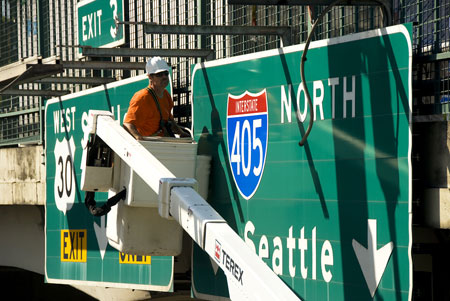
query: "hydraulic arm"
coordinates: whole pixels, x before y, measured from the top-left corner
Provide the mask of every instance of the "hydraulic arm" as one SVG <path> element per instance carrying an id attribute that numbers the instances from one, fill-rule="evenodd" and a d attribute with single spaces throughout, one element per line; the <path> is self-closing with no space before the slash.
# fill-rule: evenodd
<path id="1" fill-rule="evenodd" d="M 110 112 L 104 111 L 90 111 L 91 134 L 99 136 L 119 157 L 137 173 L 148 186 L 158 194 L 158 211 L 163 218 L 175 219 L 192 238 L 216 263 L 224 272 L 227 278 L 230 296 L 231 300 L 300 300 L 289 287 L 257 256 L 233 230 L 226 222 L 195 190 L 196 183 L 195 179 L 187 178 L 177 178 L 157 159 L 119 125 L 113 118 Z"/>

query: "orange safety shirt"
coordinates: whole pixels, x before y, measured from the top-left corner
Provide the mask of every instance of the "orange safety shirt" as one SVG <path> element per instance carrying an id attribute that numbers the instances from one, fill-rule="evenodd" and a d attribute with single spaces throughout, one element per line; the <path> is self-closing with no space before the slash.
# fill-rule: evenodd
<path id="1" fill-rule="evenodd" d="M 142 136 L 150 136 L 154 134 L 159 130 L 160 122 L 160 114 L 153 97 L 147 89 L 142 89 L 134 94 L 130 102 L 129 108 L 124 120 L 124 122 L 133 124 Z M 163 120 L 173 119 L 171 111 L 174 105 L 171 97 L 167 90 L 164 90 L 163 96 L 162 98 L 158 97 L 160 107 Z"/>

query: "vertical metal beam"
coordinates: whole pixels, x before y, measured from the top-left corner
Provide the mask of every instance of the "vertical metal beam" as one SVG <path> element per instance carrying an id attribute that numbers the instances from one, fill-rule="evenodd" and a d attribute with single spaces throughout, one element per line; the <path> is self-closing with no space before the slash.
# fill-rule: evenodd
<path id="1" fill-rule="evenodd" d="M 74 7 L 76 7 L 77 1 L 75 0 L 69 0 L 71 1 L 71 5 L 69 6 L 71 18 L 70 17 L 71 22 L 70 23 L 71 29 L 68 29 L 72 32 L 72 36 L 71 45 L 76 45 L 75 29 L 75 20 L 76 16 L 74 12 Z M 69 51 L 71 51 L 71 57 L 70 55 L 69 59 L 76 59 L 76 53 L 78 49 L 72 48 L 70 48 Z"/>
<path id="2" fill-rule="evenodd" d="M 417 49 L 419 54 L 422 53 L 423 41 L 423 14 L 422 16 L 423 8 L 423 3 L 421 0 L 417 0 L 417 10 L 416 12 L 420 26 L 418 26 L 417 31 L 417 35 L 418 41 L 417 45 L 418 49 Z"/>
<path id="3" fill-rule="evenodd" d="M 313 8 L 315 11 L 315 6 L 309 6 L 307 12 L 305 12 L 306 18 L 305 18 L 307 25 L 307 36 L 309 35 L 312 29 L 312 25 L 313 21 L 312 19 L 313 15 Z"/>
<path id="4" fill-rule="evenodd" d="M 22 51 L 22 41 L 21 34 L 22 24 L 21 15 L 21 11 L 20 6 L 21 8 L 21 4 L 18 0 L 17 2 L 16 11 L 17 17 L 17 34 L 18 40 L 17 38 L 18 54 L 18 59 L 23 58 Z"/>
<path id="5" fill-rule="evenodd" d="M 37 43 L 38 47 L 37 54 L 38 56 L 42 56 L 42 52 L 41 35 L 41 12 L 40 14 L 41 8 L 41 1 L 39 0 L 35 0 L 37 1 L 36 6 L 37 14 L 36 19 L 37 25 L 36 23 L 37 31 Z"/>
<path id="6" fill-rule="evenodd" d="M 206 1 L 209 1 L 207 0 L 197 0 L 197 24 L 200 25 L 206 25 Z M 206 47 L 206 38 L 204 35 L 198 34 L 197 37 L 198 45 L 199 49 L 205 49 Z M 200 59 L 198 59 L 197 62 L 200 62 Z"/>
<path id="7" fill-rule="evenodd" d="M 434 20 L 433 25 L 433 34 L 435 50 L 434 52 L 436 53 L 440 52 L 441 47 L 440 38 L 440 33 L 439 31 L 441 27 L 440 26 L 440 8 L 439 3 L 442 2 L 438 0 L 434 0 L 433 3 L 433 16 Z"/>
<path id="8" fill-rule="evenodd" d="M 400 17 L 399 22 L 400 24 L 404 23 L 406 18 L 405 19 L 406 15 L 406 7 L 404 3 L 404 0 L 399 0 L 399 4 L 398 2 L 400 13 Z"/>
<path id="9" fill-rule="evenodd" d="M 433 28 L 434 34 L 433 32 L 434 38 L 434 49 L 433 53 L 440 53 L 442 44 L 440 40 L 440 29 L 444 27 L 440 27 L 441 22 L 440 21 L 440 5 L 441 1 L 437 0 L 433 0 L 434 11 L 434 21 Z M 435 87 L 440 87 L 441 77 L 441 61 L 435 61 L 434 63 L 435 77 L 436 75 L 435 82 Z M 435 104 L 440 104 L 440 97 L 441 92 L 439 88 L 435 88 L 434 91 L 435 100 Z M 439 108 L 441 113 L 442 111 L 442 105 L 441 104 Z"/>
<path id="10" fill-rule="evenodd" d="M 322 30 L 327 32 L 327 34 L 322 38 L 331 38 L 331 32 L 330 19 L 333 19 L 331 18 L 330 17 L 331 11 L 327 13 L 325 17 L 324 15 L 323 27 Z"/>
<path id="11" fill-rule="evenodd" d="M 39 141 L 40 139 L 39 143 L 44 143 L 44 130 L 45 126 L 44 121 L 44 116 L 43 112 L 44 110 L 42 98 L 41 96 L 39 99 Z"/>

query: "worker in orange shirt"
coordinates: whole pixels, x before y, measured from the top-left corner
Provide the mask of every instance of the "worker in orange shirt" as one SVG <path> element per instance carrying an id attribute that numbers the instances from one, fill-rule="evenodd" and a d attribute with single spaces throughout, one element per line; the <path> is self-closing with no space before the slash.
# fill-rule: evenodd
<path id="1" fill-rule="evenodd" d="M 167 63 L 159 57 L 153 57 L 146 63 L 146 72 L 149 79 L 149 86 L 135 93 L 131 100 L 123 125 L 132 136 L 139 140 L 143 140 L 143 137 L 156 135 L 161 136 L 173 136 L 177 134 L 181 137 L 190 137 L 190 135 L 182 130 L 176 123 L 171 112 L 174 105 L 171 97 L 166 88 L 169 83 L 169 67 Z"/>

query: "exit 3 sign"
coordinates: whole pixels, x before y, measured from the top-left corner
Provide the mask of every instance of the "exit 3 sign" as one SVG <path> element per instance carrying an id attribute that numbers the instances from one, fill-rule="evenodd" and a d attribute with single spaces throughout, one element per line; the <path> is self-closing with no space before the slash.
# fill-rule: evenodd
<path id="1" fill-rule="evenodd" d="M 124 20 L 123 0 L 85 0 L 77 3 L 78 21 L 78 44 L 82 46 L 99 47 L 114 47 L 125 44 L 123 25 L 118 25 L 119 22 Z"/>

